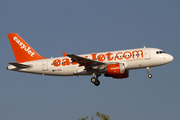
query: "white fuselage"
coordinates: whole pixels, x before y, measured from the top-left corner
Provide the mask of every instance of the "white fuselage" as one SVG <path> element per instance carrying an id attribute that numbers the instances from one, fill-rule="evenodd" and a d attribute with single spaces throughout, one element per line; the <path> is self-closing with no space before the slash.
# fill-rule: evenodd
<path id="1" fill-rule="evenodd" d="M 125 65 L 125 69 L 127 70 L 144 68 L 149 67 L 153 67 L 169 63 L 173 60 L 173 58 L 170 54 L 164 53 L 161 49 L 151 48 L 139 48 L 137 49 L 132 49 L 116 51 L 105 52 L 88 54 L 79 55 L 79 56 L 99 61 L 105 63 L 109 64 L 116 63 L 124 63 Z M 16 69 L 16 67 L 12 65 L 8 66 L 8 69 L 17 71 L 22 72 L 23 72 L 46 75 L 60 76 L 64 76 L 83 75 L 90 75 L 95 71 L 88 71 L 84 69 L 86 67 L 82 66 L 78 66 L 80 65 L 77 63 L 73 63 L 71 62 L 71 58 L 67 57 L 58 57 L 56 58 L 51 58 L 33 61 L 21 63 L 24 64 L 29 65 L 32 67 L 21 69 Z"/>

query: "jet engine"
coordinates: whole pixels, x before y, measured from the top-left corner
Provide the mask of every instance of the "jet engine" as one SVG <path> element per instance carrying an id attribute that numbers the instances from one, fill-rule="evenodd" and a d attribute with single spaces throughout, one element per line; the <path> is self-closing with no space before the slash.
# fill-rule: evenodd
<path id="1" fill-rule="evenodd" d="M 104 70 L 106 70 L 106 74 L 103 75 L 106 77 L 111 77 L 119 79 L 123 78 L 127 78 L 129 75 L 129 71 L 127 70 L 125 70 L 125 66 L 124 63 L 116 63 L 118 64 L 113 64 L 107 65 L 106 69 Z"/>
<path id="2" fill-rule="evenodd" d="M 106 71 L 107 69 L 107 74 L 114 75 L 121 74 L 125 73 L 125 67 L 124 63 L 116 63 L 118 64 L 113 64 L 107 65 Z"/>

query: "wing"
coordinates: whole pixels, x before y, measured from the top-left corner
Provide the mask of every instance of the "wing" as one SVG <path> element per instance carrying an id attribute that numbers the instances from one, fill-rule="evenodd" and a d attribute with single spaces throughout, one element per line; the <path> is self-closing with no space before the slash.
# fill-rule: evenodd
<path id="1" fill-rule="evenodd" d="M 69 54 L 63 53 L 65 58 L 65 56 L 67 56 L 71 58 L 72 62 L 76 62 L 79 63 L 79 66 L 84 66 L 87 68 L 85 69 L 92 67 L 90 68 L 98 66 L 105 65 L 106 63 L 94 60 L 86 58 L 72 54 Z"/>

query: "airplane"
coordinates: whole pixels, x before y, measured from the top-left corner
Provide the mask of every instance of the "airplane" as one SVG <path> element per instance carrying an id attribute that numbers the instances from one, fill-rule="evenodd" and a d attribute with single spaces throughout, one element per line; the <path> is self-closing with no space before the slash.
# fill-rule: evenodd
<path id="1" fill-rule="evenodd" d="M 38 74 L 42 75 L 61 76 L 70 76 L 89 75 L 93 76 L 90 81 L 96 86 L 100 86 L 100 82 L 97 78 L 103 74 L 106 77 L 111 77 L 115 79 L 121 79 L 129 77 L 129 70 L 136 69 L 146 68 L 148 73 L 148 77 L 152 79 L 152 75 L 150 73 L 150 68 L 162 65 L 169 63 L 173 60 L 173 56 L 164 52 L 163 50 L 155 48 L 145 48 L 147 47 L 141 48 L 124 50 L 112 51 L 96 53 L 77 55 L 73 54 L 69 54 L 62 52 L 64 56 L 63 57 L 49 58 L 45 58 L 40 55 L 28 44 L 16 33 L 7 34 L 13 51 L 17 62 L 10 62 L 8 67 L 7 65 L 7 70 L 17 71 L 20 72 Z"/>

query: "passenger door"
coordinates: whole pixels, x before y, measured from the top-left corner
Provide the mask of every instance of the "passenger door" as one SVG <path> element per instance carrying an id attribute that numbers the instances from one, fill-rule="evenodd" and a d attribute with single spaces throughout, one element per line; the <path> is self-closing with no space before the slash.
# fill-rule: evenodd
<path id="1" fill-rule="evenodd" d="M 48 61 L 47 60 L 43 60 L 42 63 L 42 70 L 44 71 L 48 71 Z"/>
<path id="2" fill-rule="evenodd" d="M 145 49 L 145 60 L 150 60 L 151 59 L 150 54 L 150 50 L 149 49 Z"/>

